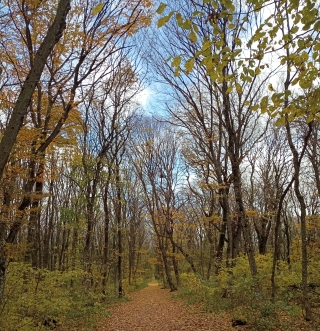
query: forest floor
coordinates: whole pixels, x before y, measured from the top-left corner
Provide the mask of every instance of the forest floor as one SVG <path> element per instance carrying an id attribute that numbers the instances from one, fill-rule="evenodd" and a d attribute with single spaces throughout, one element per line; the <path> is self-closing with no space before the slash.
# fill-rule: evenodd
<path id="1" fill-rule="evenodd" d="M 217 330 L 221 331 L 234 330 L 245 330 L 245 327 L 239 326 L 233 329 L 231 319 L 222 315 L 208 314 L 201 312 L 201 307 L 197 306 L 186 306 L 179 300 L 174 298 L 174 294 L 165 289 L 161 289 L 157 282 L 153 280 L 146 288 L 128 295 L 130 301 L 119 304 L 110 309 L 110 316 L 100 321 L 99 325 L 94 329 L 97 331 L 176 331 L 209 331 Z"/>

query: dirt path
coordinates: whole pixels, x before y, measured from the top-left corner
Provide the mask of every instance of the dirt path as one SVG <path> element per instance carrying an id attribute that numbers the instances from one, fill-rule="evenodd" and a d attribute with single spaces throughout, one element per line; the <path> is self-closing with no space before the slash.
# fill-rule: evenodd
<path id="1" fill-rule="evenodd" d="M 186 307 L 180 302 L 172 298 L 172 294 L 167 290 L 161 289 L 156 282 L 151 282 L 148 287 L 140 291 L 134 293 L 129 296 L 131 301 L 123 303 L 111 309 L 111 316 L 105 319 L 96 330 L 99 331 L 181 331 L 185 330 L 190 331 L 210 331 L 217 330 L 221 331 L 234 330 L 231 326 L 231 322 L 222 318 L 218 318 L 212 314 L 206 314 L 197 312 L 194 308 Z"/>

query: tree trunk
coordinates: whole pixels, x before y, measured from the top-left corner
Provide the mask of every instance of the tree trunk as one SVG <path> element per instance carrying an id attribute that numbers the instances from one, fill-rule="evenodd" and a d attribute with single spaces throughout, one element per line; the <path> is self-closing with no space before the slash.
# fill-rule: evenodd
<path id="1" fill-rule="evenodd" d="M 66 18 L 70 8 L 71 0 L 59 0 L 57 11 L 55 18 L 37 52 L 36 53 L 34 60 L 35 65 L 31 68 L 27 77 L 23 85 L 13 110 L 10 120 L 0 143 L 0 178 L 2 178 L 5 166 L 19 131 L 23 123 L 23 120 L 26 113 L 36 86 L 38 84 L 48 57 L 54 47 L 61 37 L 66 26 Z"/>
<path id="2" fill-rule="evenodd" d="M 37 52 L 34 59 L 35 64 L 30 70 L 23 85 L 13 110 L 10 120 L 1 140 L 0 145 L 0 178 L 3 178 L 3 173 L 13 146 L 22 124 L 36 86 L 38 84 L 48 57 L 54 47 L 61 37 L 66 26 L 66 17 L 71 7 L 70 6 L 71 0 L 60 0 L 58 6 L 55 18 Z M 2 301 L 3 297 L 5 283 L 7 263 L 4 248 L 4 240 L 0 244 L 0 302 Z M 13 243 L 21 227 L 21 220 L 16 220 L 11 227 L 7 238 L 5 241 L 8 243 Z M 23 211 L 26 208 L 24 203 L 29 206 L 31 198 L 27 198 L 21 205 L 19 209 Z"/>
<path id="3" fill-rule="evenodd" d="M 123 255 L 122 232 L 122 228 L 123 224 L 122 219 L 122 195 L 120 175 L 119 164 L 116 165 L 117 168 L 116 171 L 116 181 L 117 189 L 116 200 L 115 204 L 116 208 L 115 213 L 117 225 L 118 250 L 117 273 L 118 275 L 118 297 L 121 298 L 124 296 L 123 285 Z"/>
<path id="4" fill-rule="evenodd" d="M 107 277 L 108 273 L 109 261 L 109 234 L 110 214 L 108 202 L 108 191 L 109 187 L 108 182 L 108 180 L 105 186 L 103 201 L 104 205 L 104 237 L 103 258 L 103 262 L 102 283 L 102 294 L 106 294 Z"/>
<path id="5" fill-rule="evenodd" d="M 230 100 L 228 92 L 227 93 L 228 86 L 226 81 L 224 81 L 222 89 L 223 95 L 223 111 L 226 129 L 228 134 L 228 144 L 227 149 L 231 164 L 234 193 L 237 206 L 238 217 L 240 221 L 243 235 L 245 243 L 245 248 L 248 258 L 250 270 L 252 276 L 257 276 L 257 268 L 254 253 L 254 249 L 252 237 L 248 220 L 245 211 L 242 194 L 242 183 L 240 167 L 240 143 L 237 136 L 231 120 L 231 113 Z M 227 66 L 223 70 L 223 74 L 226 78 L 227 74 Z"/>
<path id="6" fill-rule="evenodd" d="M 42 161 L 39 165 L 36 176 L 35 192 L 34 193 L 35 196 L 31 204 L 31 208 L 29 221 L 28 225 L 27 248 L 25 262 L 31 263 L 32 267 L 36 269 L 40 267 L 41 256 L 40 255 L 41 248 L 40 237 L 40 227 L 39 225 L 41 213 L 40 209 L 41 203 L 41 197 L 40 197 L 43 193 L 43 189 L 44 185 L 43 180 L 43 174 L 45 165 Z M 33 167 L 35 164 L 33 161 Z"/>
<path id="7" fill-rule="evenodd" d="M 54 194 L 53 189 L 54 182 L 52 180 L 50 183 L 49 192 L 49 196 L 48 203 L 46 209 L 46 215 L 45 219 L 46 219 L 44 232 L 43 239 L 43 256 L 42 267 L 51 270 L 51 266 L 50 262 L 52 257 L 51 244 L 52 237 L 53 233 L 53 220 L 55 213 L 55 198 Z"/>
<path id="8" fill-rule="evenodd" d="M 300 190 L 300 165 L 298 152 L 293 142 L 290 125 L 288 121 L 286 121 L 286 128 L 289 145 L 293 156 L 294 174 L 294 188 L 295 194 L 299 202 L 300 206 L 301 240 L 301 249 L 302 259 L 301 264 L 302 268 L 302 272 L 301 276 L 302 280 L 302 287 L 303 307 L 305 315 L 305 319 L 309 322 L 312 318 L 312 313 L 311 309 L 309 296 L 308 291 L 308 264 L 307 241 L 307 235 L 306 212 L 306 205 L 305 200 Z M 305 139 L 305 147 L 312 131 L 312 122 L 309 125 L 309 130 L 308 134 Z"/>
<path id="9" fill-rule="evenodd" d="M 5 236 L 6 232 L 5 225 L 4 223 L 0 222 L 0 305 L 1 305 L 4 295 L 4 293 L 6 278 L 7 262 L 5 252 Z"/>
<path id="10" fill-rule="evenodd" d="M 173 282 L 170 270 L 170 267 L 167 255 L 165 243 L 164 245 L 163 241 L 165 240 L 159 238 L 161 243 L 160 244 L 161 247 L 160 248 L 164 265 L 165 273 L 168 284 L 171 292 L 174 291 L 178 290 L 177 289 Z M 166 237 L 165 239 L 167 239 Z"/>
<path id="11" fill-rule="evenodd" d="M 218 275 L 220 271 L 222 264 L 223 252 L 224 244 L 226 237 L 227 226 L 229 221 L 228 220 L 228 208 L 225 208 L 225 206 L 223 203 L 222 214 L 222 224 L 220 230 L 219 240 L 217 249 L 216 253 L 215 270 L 216 275 Z"/>
<path id="12" fill-rule="evenodd" d="M 178 266 L 178 262 L 175 256 L 176 252 L 175 246 L 173 244 L 172 249 L 172 254 L 173 254 L 172 258 L 172 262 L 174 269 L 175 276 L 176 280 L 177 288 L 179 288 L 180 282 L 179 271 Z"/>

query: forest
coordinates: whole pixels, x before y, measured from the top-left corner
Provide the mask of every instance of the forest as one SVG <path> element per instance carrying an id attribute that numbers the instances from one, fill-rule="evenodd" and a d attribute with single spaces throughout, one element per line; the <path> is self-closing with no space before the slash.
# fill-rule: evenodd
<path id="1" fill-rule="evenodd" d="M 125 300 L 128 293 L 140 289 L 153 279 L 188 303 L 201 303 L 207 313 L 224 313 L 249 321 L 253 330 L 276 330 L 282 323 L 299 320 L 309 323 L 308 331 L 320 328 L 320 56 L 320 2 L 316 0 L 175 0 L 161 2 L 154 0 L 1 0 L 0 8 L 0 331 L 41 331 L 84 323 L 86 330 L 105 314 L 107 305 Z"/>

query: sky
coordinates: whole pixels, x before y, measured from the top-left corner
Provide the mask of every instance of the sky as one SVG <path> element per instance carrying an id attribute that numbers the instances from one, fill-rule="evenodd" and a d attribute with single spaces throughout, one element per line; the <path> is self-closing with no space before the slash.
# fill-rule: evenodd
<path id="1" fill-rule="evenodd" d="M 151 99 L 154 93 L 152 89 L 148 87 L 147 87 L 137 95 L 137 100 L 140 105 L 145 109 L 147 109 Z"/>

